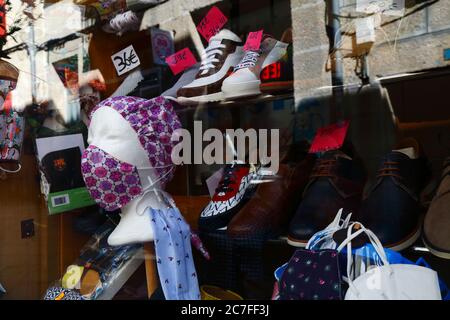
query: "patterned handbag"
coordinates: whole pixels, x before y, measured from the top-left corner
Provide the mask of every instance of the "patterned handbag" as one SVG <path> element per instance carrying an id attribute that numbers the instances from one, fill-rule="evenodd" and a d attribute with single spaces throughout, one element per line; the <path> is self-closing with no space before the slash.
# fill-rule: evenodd
<path id="1" fill-rule="evenodd" d="M 0 110 L 0 163 L 4 163 L 8 162 L 17 164 L 17 169 L 13 170 L 4 169 L 0 164 L 0 170 L 11 173 L 15 173 L 21 170 L 21 166 L 19 162 L 23 142 L 25 122 L 23 117 L 18 114 L 17 112 L 13 111 L 9 103 L 9 99 L 7 98 L 1 112 Z"/>
<path id="2" fill-rule="evenodd" d="M 312 250 L 298 249 L 294 254 L 288 263 L 281 277 L 279 285 L 279 296 L 280 300 L 343 300 L 346 291 L 345 284 L 342 280 L 341 271 L 342 267 L 337 250 L 328 249 L 316 251 Z"/>

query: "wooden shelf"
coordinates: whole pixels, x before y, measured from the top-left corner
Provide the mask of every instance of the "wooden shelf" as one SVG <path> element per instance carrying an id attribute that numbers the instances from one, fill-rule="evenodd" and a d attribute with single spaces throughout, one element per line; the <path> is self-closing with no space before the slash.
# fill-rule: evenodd
<path id="1" fill-rule="evenodd" d="M 186 113 L 195 111 L 198 107 L 213 108 L 230 108 L 245 107 L 253 105 L 260 103 L 266 103 L 281 100 L 295 99 L 294 98 L 293 92 L 276 95 L 265 94 L 253 97 L 245 98 L 237 100 L 227 100 L 214 102 L 196 103 L 181 105 L 183 106 L 175 111 L 179 114 L 182 113 Z"/>

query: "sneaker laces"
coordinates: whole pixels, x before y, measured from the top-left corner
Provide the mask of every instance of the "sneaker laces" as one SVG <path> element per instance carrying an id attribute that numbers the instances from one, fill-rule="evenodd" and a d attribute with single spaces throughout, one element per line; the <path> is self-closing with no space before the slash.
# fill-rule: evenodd
<path id="1" fill-rule="evenodd" d="M 231 192 L 233 191 L 233 188 L 229 185 L 232 185 L 236 183 L 236 177 L 237 179 L 236 172 L 239 170 L 240 166 L 235 163 L 230 166 L 226 166 L 224 170 L 224 173 L 223 178 L 219 183 L 218 187 L 215 190 L 217 194 Z"/>
<path id="2" fill-rule="evenodd" d="M 313 173 L 312 172 L 311 177 L 333 177 L 334 175 L 332 171 L 332 168 L 334 168 L 336 164 L 337 160 L 335 159 L 319 159 L 315 169 Z"/>
<path id="3" fill-rule="evenodd" d="M 261 54 L 261 52 L 259 51 L 251 51 L 251 50 L 246 52 L 240 63 L 235 66 L 234 71 L 245 68 L 249 68 L 255 66 Z"/>
<path id="4" fill-rule="evenodd" d="M 388 176 L 395 177 L 400 179 L 402 178 L 398 173 L 400 170 L 399 166 L 398 168 L 399 162 L 391 161 L 385 161 L 382 168 L 378 170 L 377 178 L 384 177 L 390 177 Z"/>
<path id="5" fill-rule="evenodd" d="M 201 65 L 199 69 L 200 70 L 202 75 L 207 74 L 210 69 L 215 69 L 215 63 L 220 62 L 216 55 L 223 55 L 224 53 L 222 49 L 226 47 L 225 44 L 221 44 L 221 40 L 222 39 L 213 37 L 214 38 L 211 38 L 210 42 L 207 48 L 203 51 L 202 56 L 202 60 Z"/>
<path id="6" fill-rule="evenodd" d="M 136 14 L 132 11 L 128 11 L 121 14 L 116 15 L 113 19 L 110 20 L 109 24 L 111 28 L 117 32 L 121 33 L 128 30 L 138 29 L 140 24 L 140 20 Z"/>

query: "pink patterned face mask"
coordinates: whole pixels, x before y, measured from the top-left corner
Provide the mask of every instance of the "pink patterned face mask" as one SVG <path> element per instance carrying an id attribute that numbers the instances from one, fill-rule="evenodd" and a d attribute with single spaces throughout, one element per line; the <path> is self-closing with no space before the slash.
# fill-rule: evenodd
<path id="1" fill-rule="evenodd" d="M 151 169 L 149 168 L 139 168 L 126 162 L 120 161 L 96 146 L 91 145 L 83 151 L 81 163 L 81 169 L 86 186 L 91 196 L 96 202 L 101 207 L 108 211 L 113 211 L 121 208 L 132 200 L 145 192 L 157 182 L 162 179 L 172 171 L 173 166 L 165 166 L 166 172 L 156 181 L 151 182 L 150 186 L 144 188 L 141 183 L 138 169 Z"/>

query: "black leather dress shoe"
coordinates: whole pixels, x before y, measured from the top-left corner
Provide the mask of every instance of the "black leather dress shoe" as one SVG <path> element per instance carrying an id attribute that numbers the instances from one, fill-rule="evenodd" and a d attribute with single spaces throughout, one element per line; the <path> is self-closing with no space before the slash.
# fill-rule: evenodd
<path id="1" fill-rule="evenodd" d="M 420 217 L 422 210 L 419 201 L 419 193 L 425 185 L 430 173 L 426 159 L 418 155 L 418 144 L 408 149 L 402 149 L 403 152 L 399 151 L 394 151 L 385 156 L 380 165 L 377 175 L 376 181 L 363 201 L 361 206 L 360 215 L 360 220 L 366 228 L 370 229 L 377 235 L 384 246 L 397 251 L 403 250 L 414 243 L 420 235 Z"/>
<path id="2" fill-rule="evenodd" d="M 288 243 L 293 246 L 302 247 L 306 246 L 309 239 L 317 232 L 324 229 L 328 224 L 332 222 L 338 211 L 343 208 L 342 218 L 346 217 L 349 212 L 353 213 L 352 217 L 355 218 L 357 212 L 360 204 L 365 180 L 365 173 L 363 168 L 359 161 L 353 160 L 341 151 L 328 151 L 321 158 L 317 160 L 307 185 L 303 194 L 303 198 L 290 225 L 288 239 Z"/>

